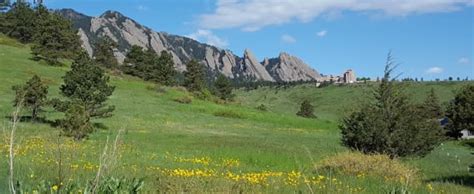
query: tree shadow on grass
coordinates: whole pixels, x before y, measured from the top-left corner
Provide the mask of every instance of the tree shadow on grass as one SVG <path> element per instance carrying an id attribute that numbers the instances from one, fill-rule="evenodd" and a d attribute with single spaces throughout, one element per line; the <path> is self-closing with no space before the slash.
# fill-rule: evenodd
<path id="1" fill-rule="evenodd" d="M 35 119 L 34 119 L 30 116 L 20 116 L 18 119 L 19 122 L 31 123 L 35 124 L 47 124 L 53 127 L 54 127 L 58 126 L 58 122 L 56 121 L 49 120 L 43 117 L 38 117 Z M 13 117 L 11 116 L 6 116 L 5 118 L 11 121 L 13 120 Z"/>
<path id="2" fill-rule="evenodd" d="M 468 187 L 473 188 L 474 188 L 474 176 L 468 175 L 460 175 L 456 176 L 450 176 L 437 178 L 429 180 L 427 181 L 430 182 L 438 182 L 447 183 L 451 183 Z"/>

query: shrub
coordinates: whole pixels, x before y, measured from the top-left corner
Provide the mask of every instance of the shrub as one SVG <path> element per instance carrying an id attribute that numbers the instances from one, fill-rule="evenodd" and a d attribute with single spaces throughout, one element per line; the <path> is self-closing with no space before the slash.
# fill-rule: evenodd
<path id="1" fill-rule="evenodd" d="M 63 134 L 67 136 L 72 137 L 76 140 L 78 140 L 82 139 L 86 137 L 91 133 L 93 132 L 93 128 L 91 123 L 90 122 L 90 117 L 84 106 L 81 105 L 77 103 L 72 103 L 67 106 L 68 109 L 65 113 L 65 117 L 64 119 L 60 121 L 60 125 L 63 129 Z"/>
<path id="2" fill-rule="evenodd" d="M 192 97 L 190 96 L 181 96 L 183 97 L 178 97 L 173 99 L 173 101 L 183 104 L 188 104 L 192 103 Z"/>
<path id="3" fill-rule="evenodd" d="M 403 164 L 397 160 L 393 160 L 387 155 L 378 154 L 370 155 L 365 155 L 359 152 L 345 152 L 326 159 L 317 164 L 315 168 L 318 171 L 330 171 L 341 174 L 361 177 L 368 176 L 389 181 L 399 181 L 400 183 L 413 185 L 419 182 L 417 170 Z"/>
<path id="4" fill-rule="evenodd" d="M 266 111 L 264 112 L 268 111 L 268 109 L 264 104 L 260 104 L 260 105 L 256 107 L 256 109 L 262 111 Z"/>
<path id="5" fill-rule="evenodd" d="M 300 107 L 300 111 L 297 113 L 295 114 L 298 116 L 308 118 L 316 118 L 316 116 L 314 114 L 314 108 L 312 104 L 311 104 L 309 100 L 304 100 L 301 105 Z"/>
<path id="6" fill-rule="evenodd" d="M 195 91 L 194 90 L 193 95 L 196 97 L 201 100 L 213 101 L 214 96 L 212 94 L 208 89 L 202 89 L 202 91 Z"/>
<path id="7" fill-rule="evenodd" d="M 236 118 L 240 119 L 244 117 L 241 114 L 234 112 L 230 110 L 220 110 L 222 111 L 218 111 L 214 113 L 214 116 L 220 117 L 231 118 Z"/>

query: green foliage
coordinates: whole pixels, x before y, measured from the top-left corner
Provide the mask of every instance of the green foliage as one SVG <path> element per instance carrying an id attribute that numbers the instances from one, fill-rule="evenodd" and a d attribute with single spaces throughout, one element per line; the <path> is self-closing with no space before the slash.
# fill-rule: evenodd
<path id="1" fill-rule="evenodd" d="M 127 193 L 134 194 L 138 193 L 143 189 L 144 183 L 144 179 L 142 178 L 138 179 L 138 178 L 129 179 L 125 178 L 119 178 L 109 177 L 99 183 L 101 184 L 97 187 L 96 193 Z"/>
<path id="2" fill-rule="evenodd" d="M 174 63 L 172 55 L 166 51 L 162 51 L 159 57 L 152 49 L 144 51 L 142 47 L 137 46 L 133 45 L 124 62 L 125 64 L 122 68 L 124 73 L 139 77 L 145 80 L 150 81 L 156 82 L 161 84 L 169 86 L 175 84 L 175 77 L 177 73 L 174 67 Z"/>
<path id="3" fill-rule="evenodd" d="M 474 85 L 471 84 L 464 87 L 459 91 L 457 93 L 454 98 L 449 105 L 447 109 L 446 116 L 449 120 L 447 127 L 449 136 L 454 138 L 458 138 L 461 136 L 460 131 L 466 129 L 474 132 Z"/>
<path id="4" fill-rule="evenodd" d="M 428 118 L 438 119 L 443 117 L 444 113 L 442 108 L 438 97 L 436 94 L 434 89 L 432 88 L 429 93 L 425 100 L 421 105 L 420 107 L 421 109 L 420 111 L 424 112 L 426 114 L 425 117 Z"/>
<path id="5" fill-rule="evenodd" d="M 260 105 L 256 107 L 256 109 L 262 111 L 266 111 L 264 112 L 268 111 L 268 109 L 264 104 L 260 104 Z"/>
<path id="6" fill-rule="evenodd" d="M 221 111 L 214 112 L 214 116 L 220 117 L 231 118 L 241 119 L 244 118 L 243 115 L 240 114 L 231 110 L 219 110 Z"/>
<path id="7" fill-rule="evenodd" d="M 70 103 L 67 107 L 65 114 L 65 118 L 59 122 L 61 127 L 63 130 L 63 134 L 69 137 L 73 137 L 76 141 L 85 138 L 89 134 L 93 132 L 93 128 L 90 122 L 90 116 L 83 105 L 78 102 L 74 103 Z"/>
<path id="8" fill-rule="evenodd" d="M 59 59 L 64 58 L 72 59 L 76 57 L 78 53 L 82 49 L 79 37 L 77 34 L 77 30 L 73 29 L 72 23 L 58 14 L 49 12 L 46 7 L 39 5 L 35 11 L 36 24 L 35 33 L 33 39 L 35 44 L 32 47 L 32 52 L 36 59 L 43 59 L 53 65 L 60 65 Z"/>
<path id="9" fill-rule="evenodd" d="M 312 104 L 311 104 L 309 100 L 305 100 L 301 103 L 300 110 L 300 111 L 295 114 L 301 117 L 312 118 L 316 118 L 316 116 L 314 114 L 314 108 Z"/>
<path id="10" fill-rule="evenodd" d="M 98 64 L 102 66 L 110 69 L 115 68 L 118 66 L 118 62 L 114 55 L 114 49 L 118 46 L 116 42 L 107 37 L 103 37 L 99 41 L 98 40 L 94 46 L 94 61 Z"/>
<path id="11" fill-rule="evenodd" d="M 0 24 L 0 32 L 1 32 L 9 36 L 18 40 L 23 43 L 27 43 L 32 41 L 35 33 L 36 19 L 35 13 L 28 3 L 24 2 L 17 2 L 4 16 L 2 21 Z"/>
<path id="12" fill-rule="evenodd" d="M 5 14 L 0 16 L 0 32 L 18 40 L 23 43 L 34 43 L 31 49 L 35 59 L 43 59 L 53 65 L 60 65 L 59 58 L 73 58 L 81 48 L 79 37 L 76 30 L 74 30 L 70 21 L 64 18 L 57 13 L 51 12 L 45 7 L 42 4 L 32 9 L 28 3 L 21 1 L 23 2 L 18 2 Z"/>
<path id="13" fill-rule="evenodd" d="M 16 93 L 14 104 L 15 107 L 21 105 L 32 110 L 31 116 L 32 120 L 36 120 L 37 116 L 42 109 L 40 108 L 45 105 L 47 101 L 48 87 L 40 78 L 39 76 L 35 75 L 28 81 L 27 81 L 25 85 L 14 86 L 13 89 Z"/>
<path id="14" fill-rule="evenodd" d="M 174 66 L 173 56 L 169 53 L 166 51 L 161 51 L 161 53 L 158 59 L 158 62 L 156 70 L 156 77 L 155 81 L 162 84 L 169 86 L 175 84 L 175 80 L 174 80 L 177 73 Z"/>
<path id="15" fill-rule="evenodd" d="M 173 101 L 183 104 L 188 104 L 192 103 L 192 99 L 194 99 L 190 96 L 186 95 L 187 96 L 177 97 L 179 98 L 174 98 Z"/>
<path id="16" fill-rule="evenodd" d="M 384 76 L 381 83 L 373 94 L 373 100 L 369 103 L 364 104 L 361 108 L 344 118 L 340 126 L 342 133 L 342 141 L 345 146 L 367 153 L 374 153 L 387 154 L 392 158 L 412 155 L 423 156 L 427 154 L 437 146 L 442 141 L 442 130 L 437 120 L 427 116 L 418 110 L 416 105 L 411 104 L 409 98 L 404 92 L 402 87 L 392 80 L 391 75 L 395 67 L 390 55 L 389 55 L 385 69 Z"/>
<path id="17" fill-rule="evenodd" d="M 115 88 L 116 87 L 108 85 L 109 78 L 101 68 L 93 64 L 93 63 L 87 55 L 86 53 L 82 53 L 73 63 L 70 71 L 68 71 L 64 77 L 64 83 L 60 88 L 62 95 L 69 98 L 72 102 L 78 102 L 84 106 L 90 117 L 109 117 L 114 109 L 113 105 L 107 107 L 105 103 L 112 94 Z"/>
<path id="18" fill-rule="evenodd" d="M 185 81 L 184 86 L 191 92 L 202 92 L 205 88 L 205 80 L 204 67 L 199 63 L 195 60 L 190 60 L 186 65 L 186 72 L 184 73 L 185 77 Z"/>
<path id="19" fill-rule="evenodd" d="M 216 80 L 214 85 L 216 90 L 215 92 L 218 97 L 223 100 L 230 100 L 234 98 L 234 96 L 232 93 L 233 88 L 229 79 L 225 75 L 221 74 L 219 74 Z"/>

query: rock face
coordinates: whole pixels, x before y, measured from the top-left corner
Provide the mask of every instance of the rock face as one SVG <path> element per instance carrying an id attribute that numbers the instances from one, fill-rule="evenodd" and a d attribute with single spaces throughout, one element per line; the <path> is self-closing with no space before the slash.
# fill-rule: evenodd
<path id="1" fill-rule="evenodd" d="M 279 58 L 267 59 L 264 60 L 263 64 L 267 70 L 274 79 L 278 81 L 286 81 L 284 82 L 298 81 L 303 80 L 301 81 L 320 80 L 322 76 L 315 70 L 311 68 L 300 59 L 296 57 L 290 55 L 286 53 L 280 53 Z"/>
<path id="2" fill-rule="evenodd" d="M 317 80 L 321 77 L 318 72 L 312 69 L 300 59 L 285 53 L 280 54 L 279 58 L 267 59 L 262 63 L 259 62 L 250 50 L 246 49 L 242 57 L 237 56 L 230 51 L 221 49 L 210 45 L 204 44 L 189 38 L 181 36 L 173 35 L 163 32 L 156 32 L 117 12 L 113 11 L 107 11 L 98 17 L 92 17 L 76 12 L 70 8 L 57 11 L 62 15 L 72 20 L 74 27 L 78 29 L 78 32 L 83 42 L 83 47 L 91 56 L 93 53 L 93 44 L 101 37 L 107 36 L 119 44 L 115 54 L 120 63 L 122 63 L 126 54 L 133 44 L 146 48 L 152 49 L 158 53 L 165 50 L 171 53 L 178 71 L 185 71 L 185 64 L 193 58 L 206 65 L 208 72 L 217 73 L 221 73 L 232 79 L 241 80 L 286 81 L 311 80 Z"/>

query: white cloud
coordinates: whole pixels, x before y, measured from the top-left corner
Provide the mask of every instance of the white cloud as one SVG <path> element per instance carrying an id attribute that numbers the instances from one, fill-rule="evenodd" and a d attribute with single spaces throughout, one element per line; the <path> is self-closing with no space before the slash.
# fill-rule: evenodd
<path id="1" fill-rule="evenodd" d="M 371 13 L 378 15 L 397 16 L 406 16 L 414 14 L 445 12 L 450 12 L 462 9 L 467 6 L 474 6 L 473 0 L 217 0 L 216 8 L 212 13 L 204 14 L 199 17 L 199 23 L 202 28 L 209 29 L 236 28 L 246 31 L 255 31 L 267 26 L 283 24 L 293 21 L 309 22 L 320 16 L 325 17 L 330 17 L 335 14 L 341 13 L 348 11 Z"/>
<path id="2" fill-rule="evenodd" d="M 212 45 L 218 47 L 223 48 L 228 46 L 228 42 L 225 40 L 219 37 L 209 30 L 200 29 L 195 32 L 191 34 L 190 34 L 186 36 L 195 40 L 204 42 L 210 45 Z"/>
<path id="3" fill-rule="evenodd" d="M 137 10 L 142 11 L 146 11 L 150 9 L 146 6 L 142 5 L 139 5 L 135 8 L 137 8 Z"/>
<path id="4" fill-rule="evenodd" d="M 433 67 L 429 68 L 426 72 L 428 74 L 439 74 L 443 72 L 444 70 L 443 68 L 437 67 Z"/>
<path id="5" fill-rule="evenodd" d="M 289 43 L 289 44 L 297 42 L 296 41 L 296 40 L 293 36 L 286 34 L 285 34 L 281 36 L 281 41 L 285 43 Z"/>
<path id="6" fill-rule="evenodd" d="M 318 38 L 319 37 L 323 37 L 327 35 L 327 30 L 324 30 L 317 33 Z"/>
<path id="7" fill-rule="evenodd" d="M 470 64 L 470 59 L 466 57 L 462 57 L 458 59 L 458 63 L 461 64 Z"/>

